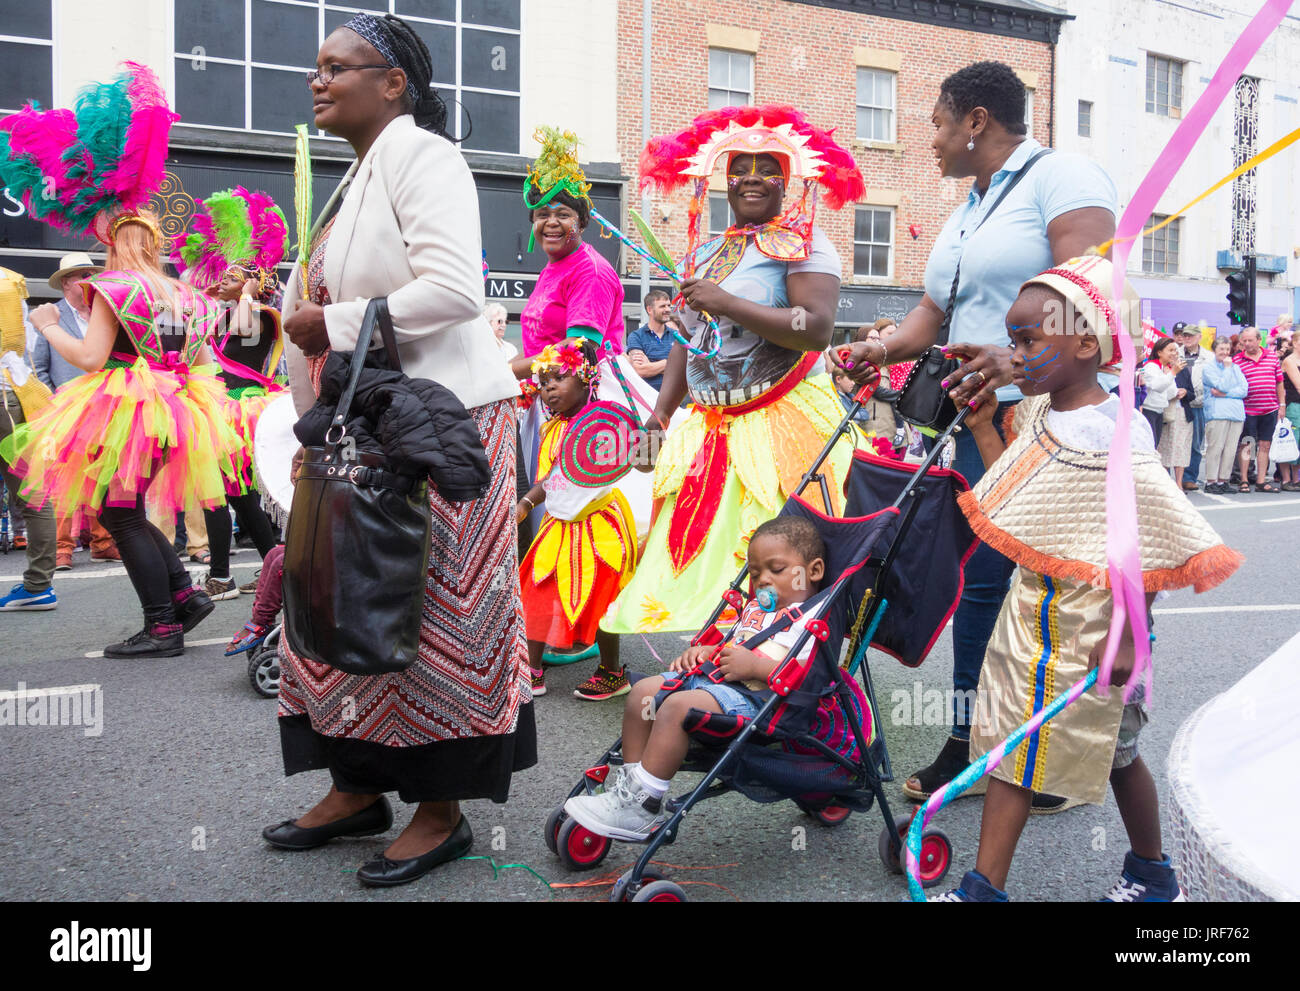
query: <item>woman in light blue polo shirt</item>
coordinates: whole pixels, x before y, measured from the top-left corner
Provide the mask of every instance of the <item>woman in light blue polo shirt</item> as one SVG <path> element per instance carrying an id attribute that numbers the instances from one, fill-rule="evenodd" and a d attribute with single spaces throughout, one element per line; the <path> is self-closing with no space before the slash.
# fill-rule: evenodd
<path id="1" fill-rule="evenodd" d="M 959 260 L 961 268 L 949 337 L 964 365 L 952 379 L 955 402 L 1012 404 L 1022 398 L 1011 382 L 1009 339 L 1004 319 L 1022 284 L 1035 275 L 1112 238 L 1116 227 L 1117 195 L 1113 182 L 1099 166 L 1080 155 L 1056 152 L 1041 156 L 999 204 L 999 195 L 1043 147 L 1025 132 L 1025 88 L 1009 65 L 981 61 L 944 79 L 932 118 L 936 131 L 932 144 L 942 176 L 955 179 L 975 178 L 968 196 L 947 221 L 931 251 L 925 275 L 925 296 L 884 342 L 853 344 L 850 375 L 861 383 L 874 376 L 866 362 L 881 366 L 915 359 L 938 338 Z M 954 719 L 951 736 L 935 762 L 910 777 L 903 787 L 908 798 L 923 800 L 967 766 L 970 712 L 987 644 L 1009 583 L 1012 563 L 985 545 L 968 561 L 962 599 L 954 618 Z M 958 434 L 954 466 L 973 485 L 985 471 L 969 430 Z M 1035 795 L 1035 812 L 1056 811 L 1063 801 Z M 979 785 L 966 794 L 983 793 Z"/>

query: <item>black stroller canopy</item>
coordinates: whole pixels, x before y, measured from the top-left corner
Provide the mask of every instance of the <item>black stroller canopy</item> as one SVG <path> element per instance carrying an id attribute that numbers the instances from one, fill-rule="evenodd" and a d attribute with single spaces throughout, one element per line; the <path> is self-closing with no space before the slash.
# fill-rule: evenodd
<path id="1" fill-rule="evenodd" d="M 846 517 L 829 518 L 799 498 L 791 499 L 781 513 L 806 518 L 817 528 L 827 548 L 826 572 L 829 582 L 843 581 L 832 607 L 821 615 L 832 631 L 826 642 L 836 648 L 850 628 L 866 594 L 880 578 L 879 596 L 889 603 L 872 637 L 872 645 L 913 668 L 923 661 L 954 611 L 963 587 L 963 565 L 976 546 L 976 538 L 956 503 L 956 495 L 970 488 L 959 473 L 933 468 L 911 489 L 918 506 L 905 532 L 900 534 L 909 505 L 894 508 L 912 480 L 915 466 L 857 451 L 847 481 Z M 880 572 L 892 545 L 893 557 L 889 567 Z"/>

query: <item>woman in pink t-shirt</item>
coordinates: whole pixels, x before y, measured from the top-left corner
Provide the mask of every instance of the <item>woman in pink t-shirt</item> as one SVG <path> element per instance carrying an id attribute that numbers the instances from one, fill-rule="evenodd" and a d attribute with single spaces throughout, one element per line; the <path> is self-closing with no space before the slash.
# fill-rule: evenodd
<path id="1" fill-rule="evenodd" d="M 511 364 L 520 380 L 531 376 L 531 360 L 548 346 L 570 338 L 590 339 L 598 348 L 607 341 L 617 354 L 623 351 L 624 324 L 622 311 L 624 296 L 621 282 L 613 267 L 581 237 L 590 220 L 591 202 L 588 195 L 590 188 L 573 152 L 577 137 L 544 127 L 538 133 L 544 149 L 525 180 L 524 197 L 532 226 L 529 251 L 539 244 L 549 258 L 521 315 L 523 354 Z"/>
<path id="2" fill-rule="evenodd" d="M 524 183 L 524 198 L 532 226 L 529 251 L 539 244 L 549 259 L 521 315 L 523 353 L 511 361 L 511 369 L 520 380 L 531 378 L 533 361 L 549 346 L 571 338 L 588 339 L 601 351 L 607 342 L 615 353 L 623 353 L 623 285 L 613 267 L 581 237 L 591 218 L 590 187 L 575 156 L 577 137 L 545 126 L 536 135 L 543 149 Z M 520 417 L 519 467 L 521 497 L 537 475 L 540 432 L 545 417 L 539 400 L 534 400 L 532 408 Z M 580 689 L 580 698 L 599 700 L 628 692 L 627 675 L 600 667 Z M 529 521 L 521 524 L 521 535 L 541 524 L 542 507 L 536 507 Z M 574 656 L 588 658 L 591 653 L 584 648 Z"/>

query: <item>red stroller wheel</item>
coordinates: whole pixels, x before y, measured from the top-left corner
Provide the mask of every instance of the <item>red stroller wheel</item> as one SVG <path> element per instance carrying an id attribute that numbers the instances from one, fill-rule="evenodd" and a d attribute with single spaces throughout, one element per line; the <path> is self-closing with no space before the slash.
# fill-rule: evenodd
<path id="1" fill-rule="evenodd" d="M 843 824 L 851 814 L 851 810 L 845 807 L 834 805 L 828 805 L 822 809 L 813 811 L 812 815 L 825 826 L 831 827 Z"/>
<path id="2" fill-rule="evenodd" d="M 615 883 L 611 892 L 610 901 L 615 903 L 629 901 L 628 892 L 628 887 L 631 879 L 632 871 L 628 869 Z M 644 887 L 650 883 L 656 881 L 665 880 L 665 874 L 652 867 L 648 867 L 641 875 L 640 887 Z"/>
<path id="3" fill-rule="evenodd" d="M 595 867 L 605 859 L 612 845 L 611 840 L 588 830 L 573 819 L 566 819 L 560 826 L 556 837 L 558 854 L 566 866 L 572 870 L 588 870 Z"/>
<path id="4" fill-rule="evenodd" d="M 919 875 L 922 887 L 929 888 L 939 884 L 946 876 L 952 860 L 952 848 L 950 840 L 941 830 L 931 827 L 923 831 L 919 858 Z"/>
<path id="5" fill-rule="evenodd" d="M 900 816 L 895 818 L 895 824 L 897 828 L 898 847 L 892 847 L 890 841 L 890 831 L 887 824 L 882 827 L 878 842 L 878 853 L 883 864 L 891 873 L 900 874 L 904 872 L 903 859 L 903 849 L 912 818 L 910 814 L 904 817 Z"/>
<path id="6" fill-rule="evenodd" d="M 656 880 L 642 886 L 632 897 L 632 902 L 683 902 L 687 900 L 683 889 L 675 883 L 667 880 Z"/>
<path id="7" fill-rule="evenodd" d="M 544 841 L 550 852 L 558 854 L 558 834 L 560 827 L 567 817 L 562 806 L 558 806 L 549 812 L 544 825 Z"/>

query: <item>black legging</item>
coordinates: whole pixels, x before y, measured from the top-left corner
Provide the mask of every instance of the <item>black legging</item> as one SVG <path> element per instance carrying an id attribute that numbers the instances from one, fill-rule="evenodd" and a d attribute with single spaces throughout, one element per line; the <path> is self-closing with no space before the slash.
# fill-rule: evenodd
<path id="1" fill-rule="evenodd" d="M 129 577 L 143 608 L 146 624 L 174 624 L 176 620 L 173 605 L 173 595 L 191 586 L 191 579 L 172 545 L 154 525 L 148 521 L 142 495 L 133 507 L 103 507 L 98 520 L 113 538 Z"/>
<path id="2" fill-rule="evenodd" d="M 264 557 L 276 544 L 274 532 L 270 519 L 261 507 L 259 493 L 251 491 L 241 496 L 228 496 L 227 503 L 238 518 L 242 531 L 252 538 L 260 556 Z M 203 510 L 209 542 L 210 562 L 210 575 L 219 578 L 228 578 L 232 533 L 231 515 L 224 506 L 215 510 Z"/>
<path id="3" fill-rule="evenodd" d="M 1143 407 L 1142 412 L 1152 429 L 1154 444 L 1158 447 L 1162 435 L 1163 423 L 1163 411 L 1158 412 Z"/>

